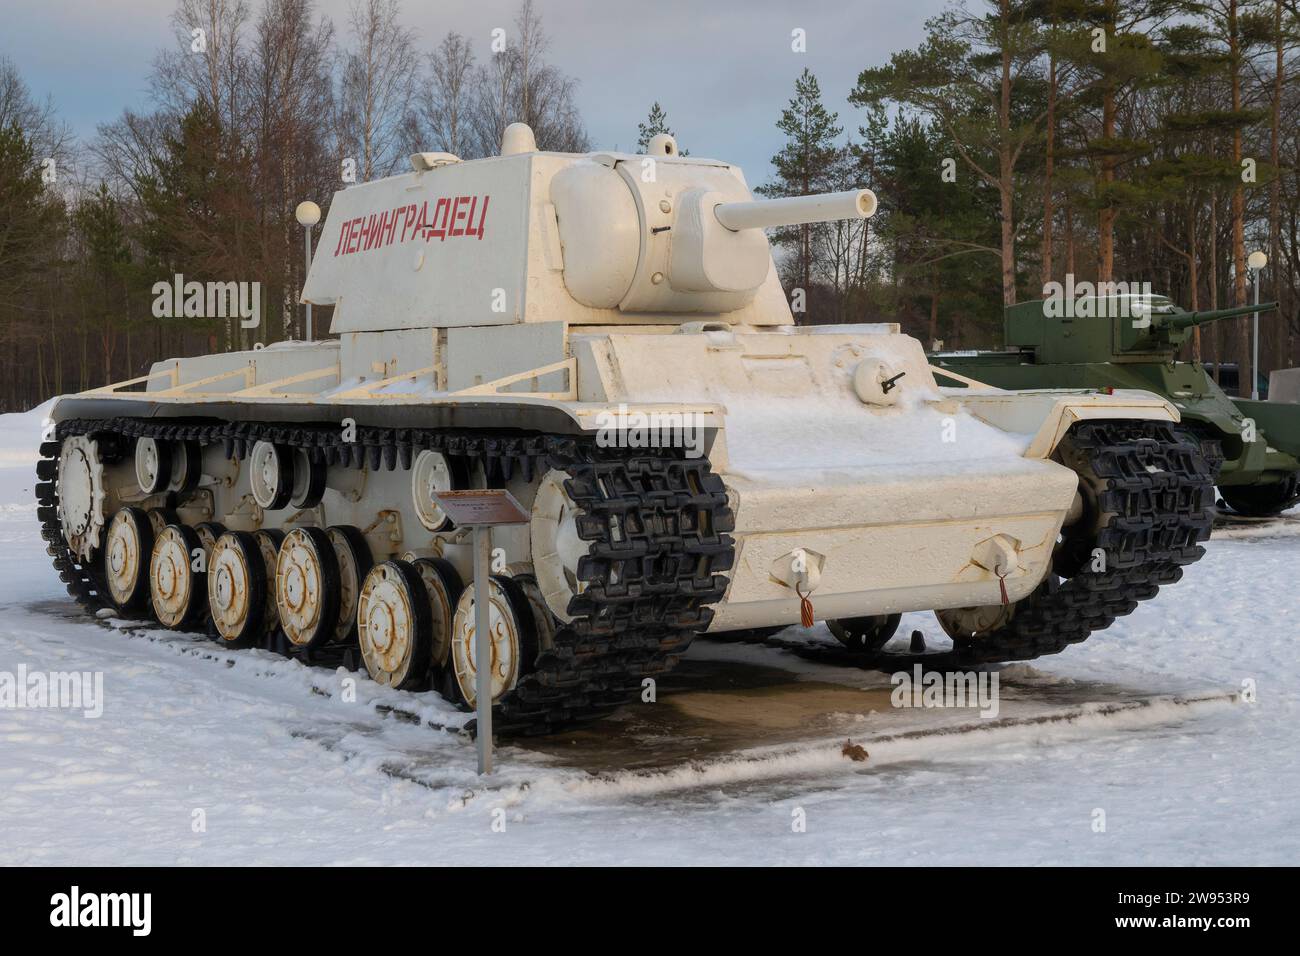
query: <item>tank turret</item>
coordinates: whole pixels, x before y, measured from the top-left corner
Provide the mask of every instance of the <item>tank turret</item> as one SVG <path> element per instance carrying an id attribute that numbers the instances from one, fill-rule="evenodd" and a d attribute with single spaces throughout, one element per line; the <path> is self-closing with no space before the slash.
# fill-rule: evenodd
<path id="1" fill-rule="evenodd" d="M 685 313 L 731 324 L 776 325 L 791 323 L 764 228 L 871 216 L 877 198 L 866 188 L 824 195 L 754 200 L 738 167 L 718 161 L 681 156 L 670 136 L 656 137 L 648 154 L 597 153 L 584 155 L 537 152 L 528 137 L 510 128 L 501 157 L 466 163 L 448 154 L 414 154 L 411 173 L 341 190 L 334 197 L 302 298 L 316 305 L 335 305 L 333 333 L 411 328 L 444 328 L 558 321 L 605 325 L 681 322 Z"/>
<path id="2" fill-rule="evenodd" d="M 1141 362 L 1171 360 L 1177 349 L 1185 343 L 1192 328 L 1219 320 L 1276 310 L 1277 302 L 1208 311 L 1187 312 L 1162 295 L 1117 295 L 1028 301 L 1009 307 L 1003 312 L 1007 347 L 1033 351 L 1038 363 Z"/>

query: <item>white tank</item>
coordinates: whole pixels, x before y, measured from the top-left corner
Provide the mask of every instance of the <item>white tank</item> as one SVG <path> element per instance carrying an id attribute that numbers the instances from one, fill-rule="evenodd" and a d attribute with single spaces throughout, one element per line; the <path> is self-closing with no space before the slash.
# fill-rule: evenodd
<path id="1" fill-rule="evenodd" d="M 416 153 L 410 173 L 347 189 L 333 196 L 302 298 L 333 310 L 330 340 L 159 362 L 146 377 L 61 399 L 37 490 L 56 565 L 78 598 L 180 627 L 208 626 L 229 644 L 264 644 L 314 660 L 342 660 L 397 688 L 435 687 L 464 704 L 474 700 L 473 595 L 468 538 L 438 508 L 435 492 L 485 486 L 506 487 L 530 514 L 529 524 L 500 530 L 493 591 L 494 691 L 503 727 L 542 730 L 617 707 L 674 664 L 696 634 L 825 622 L 864 661 L 881 653 L 903 611 L 935 610 L 961 664 L 1028 658 L 1064 649 L 1176 580 L 1210 532 L 1211 474 L 1169 403 L 1147 393 L 1005 392 L 931 369 L 920 344 L 891 324 L 796 326 L 763 227 L 871 216 L 877 200 L 869 190 L 755 201 L 740 170 L 725 162 L 680 156 L 671 137 L 655 137 L 648 155 L 538 153 L 527 128 L 511 126 L 500 157 L 463 162 L 448 154 Z M 202 573 L 182 559 L 197 548 L 207 557 Z"/>

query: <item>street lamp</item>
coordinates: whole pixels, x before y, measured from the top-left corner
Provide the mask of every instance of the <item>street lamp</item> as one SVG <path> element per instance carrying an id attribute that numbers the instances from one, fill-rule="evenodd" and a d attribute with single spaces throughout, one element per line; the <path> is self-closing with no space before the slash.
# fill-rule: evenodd
<path id="1" fill-rule="evenodd" d="M 306 270 L 310 271 L 312 255 L 311 236 L 311 228 L 321 220 L 321 209 L 316 203 L 309 201 L 303 201 L 296 206 L 295 215 L 297 220 L 304 228 L 305 232 Z M 312 303 L 306 302 L 306 340 L 310 342 L 313 338 L 312 321 Z M 305 286 L 306 271 L 303 278 Z"/>
<path id="2" fill-rule="evenodd" d="M 1257 250 L 1249 254 L 1247 262 L 1248 268 L 1252 275 L 1254 290 L 1254 303 L 1256 310 L 1253 314 L 1252 322 L 1253 336 L 1251 370 L 1252 379 L 1251 384 L 1251 400 L 1259 400 L 1258 382 L 1259 354 L 1259 314 L 1258 307 L 1260 299 L 1260 273 L 1266 266 L 1268 262 L 1267 255 L 1262 251 Z"/>

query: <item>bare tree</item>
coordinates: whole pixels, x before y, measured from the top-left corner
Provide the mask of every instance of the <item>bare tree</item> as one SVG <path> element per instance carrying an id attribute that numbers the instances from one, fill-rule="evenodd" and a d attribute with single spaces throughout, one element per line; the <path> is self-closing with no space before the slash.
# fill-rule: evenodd
<path id="1" fill-rule="evenodd" d="M 428 55 L 428 75 L 416 98 L 417 109 L 410 115 L 408 143 L 411 151 L 431 149 L 462 155 L 471 147 L 470 127 L 473 100 L 471 95 L 474 75 L 474 57 L 471 44 L 463 35 L 451 30 L 443 39 L 436 50 Z"/>
<path id="2" fill-rule="evenodd" d="M 31 96 L 30 91 L 12 60 L 7 57 L 0 57 L 0 128 L 16 124 L 31 139 L 34 149 L 41 158 L 54 158 L 63 164 L 72 136 L 67 124 L 57 118 L 53 101 L 49 98 L 39 102 Z"/>
<path id="3" fill-rule="evenodd" d="M 174 0 L 170 34 L 151 64 L 148 107 L 123 111 L 76 154 L 90 157 L 74 166 L 60 154 L 73 140 L 50 103 L 32 95 L 15 65 L 0 57 L 0 410 L 29 407 L 56 392 L 139 375 L 157 358 L 214 352 L 301 334 L 302 237 L 293 209 L 304 198 L 327 205 L 342 179 L 339 158 L 353 157 L 366 177 L 384 176 L 397 166 L 409 139 L 417 148 L 440 148 L 472 158 L 479 154 L 481 109 L 493 126 L 484 152 L 495 154 L 504 125 L 518 120 L 533 124 L 542 149 L 585 150 L 587 141 L 575 103 L 575 81 L 546 62 L 547 44 L 535 6 L 524 3 L 504 53 L 483 62 L 463 36 L 450 32 L 427 59 L 416 50 L 414 34 L 400 22 L 396 0 L 354 0 L 347 49 L 341 52 L 318 0 Z M 220 317 L 157 318 L 150 307 L 154 284 L 179 272 L 188 278 L 261 282 L 263 327 L 246 332 Z M 46 172 L 56 159 L 57 183 Z"/>
<path id="4" fill-rule="evenodd" d="M 531 0 L 524 0 L 515 19 L 515 38 L 505 49 L 496 52 L 476 71 L 474 126 L 476 155 L 490 155 L 496 152 L 506 125 L 515 122 L 527 123 L 533 129 L 539 149 L 572 152 L 587 151 L 589 141 L 575 102 L 577 81 L 545 61 L 549 40 Z"/>
<path id="5" fill-rule="evenodd" d="M 391 174 L 399 162 L 404 128 L 414 95 L 419 66 L 414 32 L 399 22 L 400 7 L 397 0 L 357 0 L 352 9 L 351 22 L 354 48 L 345 54 L 339 88 L 338 127 L 342 155 L 351 155 L 360 159 L 360 171 L 365 180 Z"/>
<path id="6" fill-rule="evenodd" d="M 330 116 L 333 106 L 331 63 L 333 28 L 327 19 L 313 22 L 311 0 L 268 0 L 258 24 L 250 71 L 253 83 L 251 112 L 256 121 L 251 134 L 257 163 L 257 190 L 261 198 L 257 242 L 264 275 L 274 276 L 281 305 L 282 334 L 289 336 L 296 332 L 297 302 L 302 276 L 299 229 L 293 215 L 296 204 L 306 198 L 324 199 L 337 179 L 320 118 Z"/>
<path id="7" fill-rule="evenodd" d="M 172 17 L 175 44 L 156 56 L 151 84 L 153 95 L 174 118 L 180 116 L 198 99 L 206 101 L 226 128 L 235 129 L 241 125 L 246 65 L 242 39 L 250 16 L 245 0 L 180 0 Z"/>

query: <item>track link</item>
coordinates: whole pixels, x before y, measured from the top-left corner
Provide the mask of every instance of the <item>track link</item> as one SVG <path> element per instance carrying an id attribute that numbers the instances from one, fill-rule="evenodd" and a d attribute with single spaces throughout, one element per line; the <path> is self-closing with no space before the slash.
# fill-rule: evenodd
<path id="1" fill-rule="evenodd" d="M 587 587 L 569 605 L 572 622 L 558 625 L 553 643 L 498 707 L 495 729 L 508 733 L 545 733 L 575 721 L 602 716 L 636 697 L 644 680 L 666 674 L 713 617 L 710 605 L 722 599 L 734 557 L 734 520 L 721 479 L 713 474 L 707 459 L 687 459 L 673 449 L 646 449 L 630 454 L 573 436 L 358 427 L 355 441 L 345 443 L 339 429 L 319 426 L 122 418 L 105 420 L 72 419 L 59 424 L 55 441 L 42 443 L 36 491 L 43 534 L 55 566 L 73 598 L 91 611 L 109 606 L 94 559 L 82 565 L 70 551 L 63 536 L 54 481 L 62 440 L 72 435 L 117 436 L 120 449 L 138 437 L 222 444 L 228 457 L 245 457 L 255 442 L 264 440 L 306 450 L 314 459 L 332 465 L 392 469 L 406 466 L 425 448 L 480 461 L 490 482 L 507 480 L 517 473 L 527 481 L 553 467 L 569 473 L 565 488 L 582 511 L 577 532 L 591 546 L 578 565 L 578 577 Z"/>

